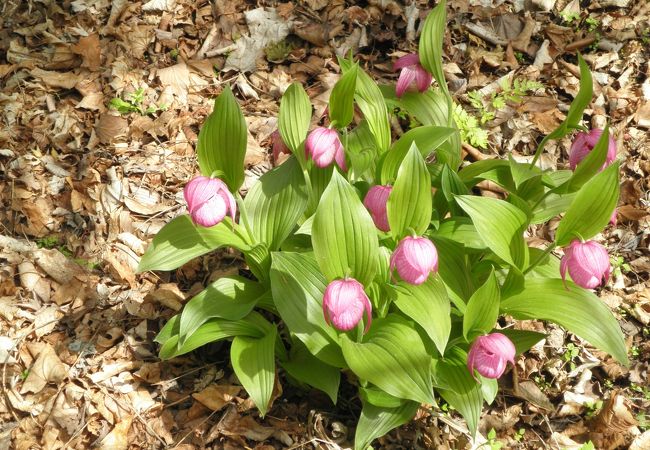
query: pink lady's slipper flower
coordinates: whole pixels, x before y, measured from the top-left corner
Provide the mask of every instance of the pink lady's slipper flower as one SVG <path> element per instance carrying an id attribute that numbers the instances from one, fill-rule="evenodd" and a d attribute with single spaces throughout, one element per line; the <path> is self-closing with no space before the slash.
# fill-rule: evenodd
<path id="1" fill-rule="evenodd" d="M 311 155 L 311 157 L 317 167 L 323 168 L 327 167 L 335 160 L 337 164 L 342 170 L 346 171 L 345 156 L 342 143 L 336 130 L 324 127 L 318 127 L 309 134 L 306 140 L 305 147 L 307 156 Z"/>
<path id="2" fill-rule="evenodd" d="M 508 337 L 500 333 L 493 333 L 477 337 L 473 343 L 468 353 L 467 366 L 474 378 L 474 370 L 484 377 L 489 378 L 499 378 L 504 372 L 508 362 L 514 365 L 514 359 L 516 352 L 515 347 Z"/>
<path id="3" fill-rule="evenodd" d="M 276 163 L 278 160 L 281 154 L 290 154 L 291 152 L 290 150 L 284 142 L 280 134 L 279 130 L 275 130 L 271 135 L 272 149 L 273 162 Z"/>
<path id="4" fill-rule="evenodd" d="M 569 152 L 569 162 L 571 170 L 575 170 L 576 166 L 590 153 L 597 143 L 602 133 L 602 129 L 593 129 L 588 132 L 579 132 L 575 138 Z M 606 160 L 600 170 L 611 164 L 616 158 L 617 150 L 616 143 L 610 133 Z"/>
<path id="5" fill-rule="evenodd" d="M 400 98 L 413 82 L 415 82 L 417 88 L 421 93 L 428 89 L 432 82 L 433 77 L 421 66 L 418 54 L 409 54 L 397 59 L 394 65 L 394 70 L 401 70 L 396 87 L 396 95 Z"/>
<path id="6" fill-rule="evenodd" d="M 611 268 L 609 256 L 607 250 L 600 244 L 594 241 L 590 241 L 582 242 L 575 239 L 569 246 L 564 249 L 564 255 L 561 260 L 560 268 L 562 280 L 565 280 L 567 269 L 574 282 L 578 285 L 587 289 L 593 289 L 599 286 L 608 280 L 611 272 Z"/>
<path id="7" fill-rule="evenodd" d="M 332 281 L 327 287 L 324 293 L 323 304 L 323 309 L 325 320 L 328 325 L 333 324 L 335 328 L 344 331 L 348 331 L 356 327 L 365 312 L 366 316 L 366 322 L 364 333 L 368 331 L 372 319 L 371 315 L 372 309 L 370 301 L 364 291 L 363 285 L 353 278 L 344 278 L 346 279 Z"/>
<path id="8" fill-rule="evenodd" d="M 236 203 L 235 199 L 228 189 L 227 185 L 220 179 L 201 176 L 197 176 L 190 181 L 184 188 L 184 196 L 188 206 L 189 213 L 193 222 L 198 225 L 206 227 L 211 227 L 221 222 L 228 212 L 234 220 L 236 211 Z"/>
<path id="9" fill-rule="evenodd" d="M 438 258 L 437 251 L 433 243 L 428 239 L 424 237 L 419 237 L 407 236 L 401 240 L 391 257 L 390 266 L 391 273 L 395 268 L 402 279 L 411 284 L 418 285 L 424 283 L 428 278 L 430 273 L 438 271 Z"/>
<path id="10" fill-rule="evenodd" d="M 374 223 L 379 230 L 386 232 L 390 230 L 387 214 L 387 204 L 388 198 L 392 190 L 392 186 L 375 185 L 367 193 L 363 202 L 364 205 L 370 213 Z"/>

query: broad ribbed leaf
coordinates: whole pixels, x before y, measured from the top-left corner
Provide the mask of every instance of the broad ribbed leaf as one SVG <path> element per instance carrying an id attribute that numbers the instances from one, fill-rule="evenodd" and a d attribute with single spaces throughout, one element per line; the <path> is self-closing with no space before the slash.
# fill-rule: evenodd
<path id="1" fill-rule="evenodd" d="M 214 172 L 218 172 L 220 176 L 228 186 L 231 192 L 237 192 L 244 180 L 244 161 L 247 145 L 247 129 L 244 117 L 230 88 L 227 84 L 215 101 L 214 110 L 206 120 L 201 128 L 198 139 L 197 148 L 198 160 L 201 172 L 205 176 L 210 176 Z"/>
<path id="2" fill-rule="evenodd" d="M 510 328 L 495 330 L 494 331 L 505 335 L 512 341 L 515 347 L 517 356 L 518 355 L 528 350 L 542 340 L 546 338 L 546 334 L 525 330 L 521 330 Z"/>
<path id="3" fill-rule="evenodd" d="M 463 335 L 468 342 L 471 342 L 477 335 L 489 333 L 494 326 L 498 317 L 500 297 L 499 285 L 493 270 L 483 285 L 476 290 L 470 299 L 467 305 L 463 320 Z"/>
<path id="4" fill-rule="evenodd" d="M 193 224 L 189 215 L 182 215 L 174 219 L 167 224 L 158 232 L 142 257 L 138 266 L 138 273 L 150 270 L 174 270 L 194 258 L 224 246 L 230 246 L 245 251 L 249 248 L 248 244 L 243 240 L 241 236 L 233 231 L 232 223 L 229 218 L 212 227 L 202 227 Z"/>
<path id="5" fill-rule="evenodd" d="M 451 347 L 444 359 L 439 360 L 436 369 L 437 390 L 440 394 L 447 402 L 461 413 L 466 421 L 470 432 L 474 437 L 477 431 L 483 402 L 483 396 L 480 385 L 473 379 L 467 367 L 467 355 L 463 350 L 458 347 Z"/>
<path id="6" fill-rule="evenodd" d="M 326 285 L 326 281 L 319 269 L 312 255 L 302 253 L 276 252 L 272 254 L 271 279 L 271 284 L 275 305 L 282 319 L 293 334 L 303 342 L 310 352 L 327 364 L 337 367 L 346 367 L 338 342 L 338 336 L 335 330 L 325 322 L 322 305 L 323 295 Z"/>
<path id="7" fill-rule="evenodd" d="M 305 155 L 302 145 L 307 136 L 311 119 L 312 109 L 310 101 L 308 96 L 300 83 L 294 82 L 286 90 L 281 100 L 278 122 L 279 131 L 283 140 L 291 150 L 302 165 L 305 163 Z"/>
<path id="8" fill-rule="evenodd" d="M 329 102 L 329 115 L 332 122 L 336 122 L 336 128 L 344 128 L 348 126 L 352 120 L 354 109 L 354 97 L 355 93 L 358 69 L 358 64 L 354 64 L 343 74 L 332 90 Z"/>
<path id="9" fill-rule="evenodd" d="M 205 289 L 191 299 L 185 306 L 180 316 L 180 326 L 179 335 L 180 345 L 184 344 L 187 338 L 199 327 L 211 318 L 222 318 L 232 320 L 238 320 L 249 314 L 257 302 L 266 292 L 267 288 L 257 282 L 237 276 L 222 277 L 211 284 Z"/>
<path id="10" fill-rule="evenodd" d="M 525 281 L 524 290 L 506 299 L 501 302 L 501 311 L 512 316 L 517 319 L 530 319 L 547 320 L 557 323 L 598 348 L 609 353 L 622 363 L 627 364 L 627 352 L 623 334 L 617 321 L 608 308 L 598 297 L 591 292 L 580 287 L 569 281 L 565 284 L 559 279 L 530 278 Z"/>
<path id="11" fill-rule="evenodd" d="M 301 341 L 296 341 L 293 345 L 289 360 L 281 363 L 285 370 L 292 376 L 300 381 L 320 390 L 327 394 L 335 405 L 337 402 L 337 398 L 340 381 L 340 369 L 327 364 L 312 355 L 302 343 Z"/>
<path id="12" fill-rule="evenodd" d="M 251 224 L 253 237 L 259 242 L 266 244 L 271 251 L 279 249 L 282 243 L 291 232 L 307 207 L 308 199 L 303 175 L 298 162 L 292 157 L 278 167 L 262 176 L 253 186 L 245 198 L 244 205 L 248 212 L 248 218 Z"/>
<path id="13" fill-rule="evenodd" d="M 399 168 L 412 145 L 416 145 L 422 156 L 425 160 L 433 151 L 435 151 L 455 133 L 454 129 L 435 126 L 426 126 L 412 129 L 408 131 L 397 140 L 386 155 L 381 166 L 381 174 L 382 184 L 393 183 L 397 175 Z"/>
<path id="14" fill-rule="evenodd" d="M 435 233 L 435 236 L 449 239 L 458 243 L 463 244 L 465 248 L 474 250 L 483 251 L 487 249 L 487 247 L 483 239 L 476 229 L 469 217 L 461 216 L 456 216 L 443 220 Z"/>
<path id="15" fill-rule="evenodd" d="M 451 329 L 450 304 L 445 286 L 439 276 L 431 277 L 424 283 L 420 285 L 412 285 L 401 281 L 394 289 L 396 294 L 395 304 L 402 312 L 420 325 L 431 339 L 440 353 L 444 354 Z"/>
<path id="16" fill-rule="evenodd" d="M 469 196 L 456 196 L 456 201 L 471 218 L 477 230 L 490 249 L 499 257 L 510 264 L 522 269 L 528 265 L 528 250 L 523 238 L 523 233 L 528 221 L 525 213 L 513 205 L 505 201 L 487 197 Z"/>
<path id="17" fill-rule="evenodd" d="M 390 125 L 388 111 L 381 91 L 374 80 L 363 70 L 359 68 L 357 75 L 355 100 L 364 117 L 368 122 L 371 131 L 376 141 L 379 152 L 383 153 L 390 147 L 391 139 Z M 351 69 L 353 65 L 349 60 L 339 59 L 339 63 L 344 73 Z"/>
<path id="18" fill-rule="evenodd" d="M 442 169 L 442 173 L 440 181 L 441 183 L 441 192 L 436 195 L 443 195 L 447 203 L 443 211 L 438 210 L 442 216 L 447 210 L 447 205 L 452 214 L 452 216 L 458 217 L 464 215 L 462 209 L 458 207 L 454 199 L 455 195 L 465 195 L 470 194 L 469 190 L 460 178 L 457 173 L 450 169 L 448 165 L 445 164 Z"/>
<path id="19" fill-rule="evenodd" d="M 426 19 L 420 36 L 419 47 L 419 51 L 420 63 L 428 72 L 432 74 L 445 94 L 448 95 L 448 90 L 443 70 L 442 59 L 443 54 L 442 47 L 445 30 L 447 29 L 446 16 L 446 1 L 442 0 L 429 14 Z"/>
<path id="20" fill-rule="evenodd" d="M 172 318 L 159 334 L 155 340 L 163 345 L 162 346 L 159 353 L 159 357 L 164 360 L 187 353 L 206 344 L 231 337 L 238 336 L 262 337 L 271 329 L 272 325 L 259 314 L 254 311 L 247 316 L 236 321 L 218 318 L 210 319 L 193 332 L 186 340 L 183 345 L 179 345 L 179 315 Z"/>
<path id="21" fill-rule="evenodd" d="M 463 245 L 459 243 L 434 234 L 430 236 L 436 247 L 438 253 L 439 263 L 439 268 L 438 272 L 446 286 L 451 299 L 460 311 L 464 312 L 466 308 L 466 304 L 474 290 L 473 281 L 471 275 L 471 268 Z"/>
<path id="22" fill-rule="evenodd" d="M 608 223 L 618 200 L 620 188 L 618 178 L 619 164 L 615 163 L 595 176 L 578 191 L 566 214 L 560 223 L 556 232 L 556 242 L 558 246 L 568 245 L 572 240 L 581 238 L 587 240 L 601 232 Z"/>
<path id="23" fill-rule="evenodd" d="M 323 195 L 316 211 L 312 227 L 312 240 L 315 256 L 320 268 L 329 281 L 349 275 L 364 285 L 368 285 L 372 280 L 376 271 L 378 260 L 378 241 L 376 229 L 370 215 L 359 199 L 354 189 L 338 172 L 334 171 L 330 182 Z"/>
<path id="24" fill-rule="evenodd" d="M 427 229 L 431 219 L 432 207 L 431 177 L 427 169 L 426 164 L 414 142 L 400 166 L 396 180 L 387 202 L 387 213 L 391 233 L 395 238 L 399 239 L 409 233 L 409 229 L 413 230 L 419 235 L 423 234 Z"/>
<path id="25" fill-rule="evenodd" d="M 274 349 L 277 331 L 274 326 L 263 338 L 254 338 L 242 336 L 235 337 L 232 343 L 230 354 L 231 364 L 237 377 L 259 410 L 262 417 L 266 414 L 274 386 L 275 374 L 275 353 Z"/>
<path id="26" fill-rule="evenodd" d="M 399 398 L 409 399 L 423 403 L 434 403 L 431 381 L 431 358 L 427 353 L 420 336 L 406 320 L 397 315 L 390 315 L 385 318 L 375 320 L 365 338 L 363 343 L 355 343 L 344 334 L 341 339 L 343 354 L 348 365 L 357 376 L 374 384 L 388 393 Z"/>
<path id="27" fill-rule="evenodd" d="M 549 193 L 536 205 L 532 212 L 533 215 L 531 219 L 531 223 L 536 224 L 543 223 L 556 216 L 567 211 L 571 205 L 576 195 L 576 193 L 563 194 Z"/>
<path id="28" fill-rule="evenodd" d="M 354 450 L 366 450 L 373 440 L 384 435 L 393 429 L 406 423 L 414 417 L 420 405 L 418 402 L 410 401 L 404 401 L 399 407 L 393 408 L 384 408 L 372 405 L 371 403 L 364 402 L 360 417 L 356 428 L 355 437 Z"/>
<path id="29" fill-rule="evenodd" d="M 376 143 L 368 124 L 367 120 L 362 120 L 357 127 L 348 134 L 347 144 L 345 150 L 351 162 L 351 172 L 350 179 L 361 179 L 368 170 L 372 170 L 377 156 Z"/>

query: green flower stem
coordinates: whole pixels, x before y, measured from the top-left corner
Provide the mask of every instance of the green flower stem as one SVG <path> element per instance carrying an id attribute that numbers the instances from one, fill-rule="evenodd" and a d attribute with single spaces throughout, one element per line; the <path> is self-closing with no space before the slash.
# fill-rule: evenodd
<path id="1" fill-rule="evenodd" d="M 539 257 L 533 262 L 523 271 L 523 275 L 525 275 L 533 269 L 547 257 L 552 251 L 552 250 L 556 248 L 556 244 L 555 243 L 551 243 Z"/>
<path id="2" fill-rule="evenodd" d="M 252 232 L 252 229 L 249 222 L 247 212 L 244 206 L 243 199 L 240 193 L 236 191 L 235 196 L 236 200 L 240 213 L 240 218 L 244 225 L 246 231 L 249 237 L 249 241 L 253 244 L 257 243 Z"/>

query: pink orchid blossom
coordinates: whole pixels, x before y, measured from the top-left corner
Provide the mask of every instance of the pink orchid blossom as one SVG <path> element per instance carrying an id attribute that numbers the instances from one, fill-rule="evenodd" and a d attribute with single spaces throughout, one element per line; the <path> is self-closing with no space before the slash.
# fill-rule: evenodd
<path id="1" fill-rule="evenodd" d="M 516 352 L 515 347 L 511 340 L 501 333 L 493 333 L 477 337 L 473 343 L 468 354 L 467 367 L 474 378 L 474 370 L 484 377 L 489 378 L 499 378 L 504 372 L 509 361 L 514 367 L 514 359 Z"/>
<path id="2" fill-rule="evenodd" d="M 387 214 L 387 204 L 388 198 L 392 190 L 392 186 L 376 185 L 369 190 L 366 195 L 363 203 L 370 213 L 374 223 L 379 230 L 386 232 L 390 230 Z"/>
<path id="3" fill-rule="evenodd" d="M 365 311 L 366 317 L 366 322 L 364 333 L 368 331 L 372 319 L 371 315 L 372 311 L 372 307 L 369 299 L 364 291 L 363 285 L 353 278 L 347 278 L 339 280 L 335 280 L 329 283 L 324 293 L 323 304 L 323 309 L 325 320 L 328 325 L 332 324 L 336 328 L 343 331 L 348 331 L 356 327 L 359 322 L 362 318 Z"/>
<path id="4" fill-rule="evenodd" d="M 184 197 L 187 203 L 190 216 L 193 222 L 198 225 L 205 227 L 210 227 L 219 223 L 223 220 L 228 212 L 234 221 L 236 210 L 236 202 L 233 196 L 228 189 L 227 185 L 221 180 L 217 178 L 211 178 L 203 176 L 197 176 L 190 181 L 184 188 Z"/>
<path id="5" fill-rule="evenodd" d="M 346 172 L 345 156 L 343 146 L 336 130 L 324 127 L 317 127 L 307 137 L 305 145 L 306 155 L 311 157 L 317 167 L 323 168 L 328 167 L 334 160 L 342 170 Z"/>
<path id="6" fill-rule="evenodd" d="M 437 272 L 438 268 L 438 255 L 435 245 L 428 239 L 424 237 L 419 237 L 407 236 L 401 240 L 391 257 L 390 264 L 391 273 L 395 268 L 401 279 L 411 284 L 418 285 L 423 283 L 428 279 L 430 272 Z"/>
<path id="7" fill-rule="evenodd" d="M 567 269 L 574 283 L 586 289 L 593 289 L 601 285 L 609 279 L 611 271 L 611 266 L 609 256 L 605 247 L 594 241 L 590 241 L 582 242 L 578 240 L 574 240 L 569 246 L 564 249 L 564 255 L 561 260 L 560 268 L 562 280 L 565 280 Z"/>
<path id="8" fill-rule="evenodd" d="M 569 162 L 571 170 L 575 170 L 577 166 L 594 148 L 603 132 L 601 129 L 593 129 L 588 132 L 579 132 L 575 137 L 569 152 Z M 610 133 L 606 160 L 600 170 L 602 170 L 609 165 L 616 159 L 617 149 L 616 143 Z"/>
<path id="9" fill-rule="evenodd" d="M 397 97 L 401 97 L 414 82 L 420 92 L 425 92 L 431 84 L 433 79 L 432 75 L 425 70 L 420 63 L 419 56 L 416 54 L 409 54 L 402 57 L 398 58 L 394 64 L 394 70 L 400 70 L 400 74 L 396 86 L 396 93 Z"/>

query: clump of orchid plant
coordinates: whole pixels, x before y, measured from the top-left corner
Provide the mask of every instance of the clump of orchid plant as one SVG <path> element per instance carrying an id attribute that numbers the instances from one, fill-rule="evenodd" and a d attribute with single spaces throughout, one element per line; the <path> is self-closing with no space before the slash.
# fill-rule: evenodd
<path id="1" fill-rule="evenodd" d="M 582 85 L 563 123 L 540 143 L 530 164 L 507 158 L 471 162 L 462 160 L 460 135 L 452 117 L 452 102 L 442 70 L 442 38 L 446 17 L 444 0 L 429 14 L 423 26 L 418 53 L 395 61 L 400 73 L 396 88 L 379 85 L 352 60 L 340 59 L 341 77 L 333 89 L 327 110 L 329 127 L 315 126 L 310 100 L 301 84 L 290 85 L 281 100 L 277 133 L 272 136 L 274 161 L 284 152 L 291 156 L 260 178 L 241 198 L 247 135 L 245 120 L 230 89 L 226 85 L 200 132 L 197 149 L 200 174 L 184 187 L 188 213 L 176 217 L 159 232 L 140 261 L 139 270 L 171 270 L 223 246 L 240 252 L 246 262 L 238 274 L 219 278 L 187 302 L 181 312 L 170 319 L 157 336 L 162 360 L 177 357 L 215 340 L 231 340 L 230 357 L 233 370 L 263 417 L 271 409 L 278 365 L 298 384 L 324 391 L 336 404 L 342 369 L 356 375 L 361 408 L 354 449 L 365 450 L 371 441 L 412 418 L 420 407 L 435 408 L 441 398 L 466 418 L 471 435 L 476 436 L 483 402 L 492 402 L 498 390 L 497 382 L 526 350 L 546 336 L 506 326 L 512 318 L 554 321 L 625 364 L 626 350 L 621 330 L 611 312 L 591 291 L 607 281 L 610 270 L 607 250 L 593 240 L 614 217 L 619 193 L 618 166 L 608 128 L 577 135 L 571 151 L 571 171 L 544 170 L 536 165 L 546 143 L 582 129 L 582 115 L 592 96 L 592 79 L 587 65 L 578 54 Z M 524 239 L 527 228 L 560 217 L 553 241 L 541 250 Z M 387 104 L 395 105 L 422 124 L 393 139 Z M 482 196 L 476 186 L 485 179 L 498 184 L 505 193 L 501 198 Z M 564 247 L 562 262 L 552 251 Z"/>

